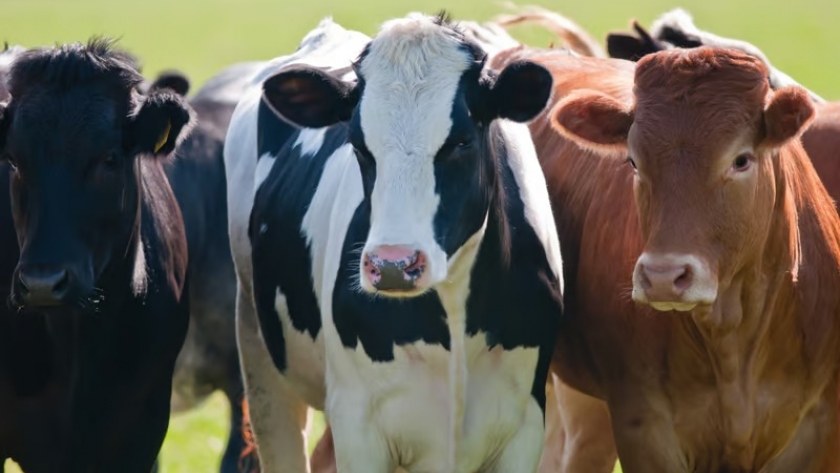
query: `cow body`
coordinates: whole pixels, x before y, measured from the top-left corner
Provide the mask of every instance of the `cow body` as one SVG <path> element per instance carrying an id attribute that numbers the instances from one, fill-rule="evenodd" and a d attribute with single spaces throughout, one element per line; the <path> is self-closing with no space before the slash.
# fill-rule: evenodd
<path id="1" fill-rule="evenodd" d="M 150 472 L 168 424 L 173 365 L 184 339 L 188 321 L 188 303 L 182 294 L 186 289 L 186 244 L 181 216 L 158 157 L 170 153 L 190 119 L 190 109 L 171 93 L 158 92 L 140 100 L 133 90 L 142 81 L 131 59 L 100 40 L 87 44 L 26 51 L 17 58 L 8 78 L 12 100 L 3 108 L 0 145 L 10 176 L 13 218 L 21 252 L 11 283 L 12 303 L 17 310 L 4 315 L 4 348 L 0 456 L 13 459 L 27 472 Z"/>
<path id="2" fill-rule="evenodd" d="M 226 143 L 232 244 L 240 283 L 240 304 L 247 304 L 251 288 L 255 307 L 238 307 L 240 345 L 254 429 L 263 466 L 278 471 L 302 471 L 302 460 L 292 465 L 288 457 L 300 448 L 300 410 L 304 403 L 325 410 L 334 436 L 339 471 L 391 471 L 398 465 L 413 471 L 535 471 L 542 446 L 544 389 L 551 342 L 544 332 L 554 330 L 560 315 L 560 262 L 543 181 L 525 127 L 506 120 L 470 121 L 459 106 L 483 62 L 470 41 L 443 20 L 415 16 L 385 24 L 374 41 L 326 21 L 306 37 L 297 52 L 262 73 L 236 110 Z M 285 107 L 287 84 L 305 81 L 305 74 L 324 74 L 341 87 L 358 87 L 350 116 L 338 111 L 322 122 L 306 114 L 308 107 Z M 462 149 L 447 139 L 455 125 L 463 127 Z M 383 58 L 400 50 L 409 58 L 393 56 L 393 69 L 381 70 Z M 462 167 L 448 168 L 440 162 L 460 156 Z M 474 77 L 464 71 L 470 57 L 477 63 Z M 340 99 L 318 106 L 343 107 Z M 541 70 L 529 70 L 535 79 L 544 80 Z M 265 345 L 254 335 L 257 320 Z M 269 396 L 285 395 L 286 407 Z M 403 250 L 414 234 L 414 251 Z M 431 50 L 444 57 L 435 65 Z M 286 427 L 269 421 L 288 418 Z M 493 165 L 482 161 L 492 156 L 499 160 Z M 539 81 L 531 92 L 542 93 Z M 451 200 L 460 190 L 463 200 Z"/>
<path id="3" fill-rule="evenodd" d="M 573 57 L 567 54 L 524 49 L 499 58 L 500 63 L 525 59 L 540 61 L 554 72 L 557 107 L 531 126 L 553 199 L 565 205 L 556 214 L 567 276 L 568 317 L 561 328 L 555 360 L 558 373 L 570 386 L 606 403 L 624 472 L 680 471 L 836 472 L 837 386 L 836 358 L 838 259 L 838 225 L 836 212 L 794 135 L 807 123 L 809 106 L 804 94 L 784 97 L 795 105 L 778 109 L 791 114 L 785 128 L 768 125 L 767 137 L 753 121 L 762 114 L 762 90 L 768 90 L 766 67 L 742 54 L 727 51 L 716 64 L 713 53 L 699 51 L 682 65 L 689 72 L 695 59 L 699 70 L 722 71 L 670 95 L 668 87 L 680 88 L 682 79 L 635 81 L 637 94 L 652 90 L 634 110 L 632 63 Z M 733 226 L 728 214 L 718 212 L 718 227 L 704 225 L 697 205 L 720 205 L 721 194 L 699 194 L 702 180 L 677 183 L 668 194 L 640 191 L 639 179 L 662 180 L 677 173 L 706 172 L 706 161 L 684 162 L 668 174 L 653 174 L 666 159 L 713 159 L 699 152 L 714 146 L 715 157 L 732 159 L 726 180 L 710 179 L 703 186 L 730 185 L 722 191 L 735 208 L 768 223 Z M 673 276 L 667 262 L 645 269 L 663 248 L 678 255 L 684 241 L 696 243 L 712 229 L 756 232 L 736 240 L 721 232 L 713 241 L 742 246 L 711 273 L 690 259 L 672 287 L 659 281 Z M 730 87 L 747 87 L 734 78 L 728 87 L 717 81 L 724 73 L 739 78 L 741 67 L 754 74 L 750 96 Z M 660 126 L 632 135 L 632 150 L 627 152 L 626 131 L 633 118 Z M 719 274 L 718 289 L 694 289 L 694 280 L 711 281 Z M 754 201 L 733 189 L 757 181 Z M 738 108 L 745 97 L 758 97 L 757 108 Z M 712 90 L 729 95 L 713 98 L 703 95 Z M 646 173 L 640 179 L 628 159 Z M 680 144 L 665 152 L 666 139 Z M 669 225 L 675 226 L 669 233 L 652 233 Z M 708 118 L 716 106 L 722 109 L 713 121 Z M 742 146 L 756 156 L 741 156 Z M 731 146 L 731 139 L 742 139 L 741 146 Z M 691 274 L 687 284 L 680 281 L 682 274 Z M 668 235 L 680 235 L 679 244 Z"/>

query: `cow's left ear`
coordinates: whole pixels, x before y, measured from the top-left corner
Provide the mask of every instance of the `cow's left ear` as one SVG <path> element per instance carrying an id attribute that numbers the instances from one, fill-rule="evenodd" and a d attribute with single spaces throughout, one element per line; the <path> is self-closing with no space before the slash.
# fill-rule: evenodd
<path id="1" fill-rule="evenodd" d="M 518 122 L 526 122 L 532 119 L 544 109 L 551 95 L 553 84 L 553 79 L 550 72 L 544 66 L 528 61 L 521 61 L 510 64 L 502 70 L 491 87 L 488 104 L 490 108 L 489 112 L 493 118 L 503 118 Z"/>
<path id="2" fill-rule="evenodd" d="M 764 138 L 761 145 L 773 148 L 779 147 L 789 140 L 797 136 L 804 131 L 814 118 L 815 110 L 807 91 L 799 87 L 792 86 L 779 89 L 773 93 L 764 111 Z"/>
<path id="3" fill-rule="evenodd" d="M 132 119 L 132 136 L 134 140 L 133 145 L 138 153 L 149 154 L 157 156 L 165 156 L 171 153 L 180 141 L 187 136 L 194 122 L 194 113 L 183 97 L 170 90 L 155 90 L 145 97 L 139 109 Z"/>

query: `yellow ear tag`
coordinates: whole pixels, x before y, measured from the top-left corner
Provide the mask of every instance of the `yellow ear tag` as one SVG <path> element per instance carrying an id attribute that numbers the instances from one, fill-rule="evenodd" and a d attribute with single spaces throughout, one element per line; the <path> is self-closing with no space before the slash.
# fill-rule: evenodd
<path id="1" fill-rule="evenodd" d="M 155 146 L 154 151 L 156 153 L 163 147 L 167 140 L 171 129 L 171 122 L 167 121 L 166 127 L 160 137 Z"/>

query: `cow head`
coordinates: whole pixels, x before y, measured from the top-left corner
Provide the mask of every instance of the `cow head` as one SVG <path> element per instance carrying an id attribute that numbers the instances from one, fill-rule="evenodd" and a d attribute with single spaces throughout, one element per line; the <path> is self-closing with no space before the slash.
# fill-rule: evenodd
<path id="1" fill-rule="evenodd" d="M 110 42 L 96 39 L 85 45 L 77 44 L 27 51 L 18 57 L 9 74 L 11 101 L 0 109 L 0 154 L 11 166 L 12 210 L 21 253 L 11 298 L 16 305 L 34 308 L 63 306 L 84 307 L 109 279 L 106 269 L 117 267 L 134 255 L 127 255 L 131 242 L 137 239 L 140 200 L 138 160 L 165 156 L 172 152 L 185 127 L 191 120 L 191 111 L 181 97 L 171 91 L 156 91 L 141 97 L 134 89 L 142 79 L 130 58 L 113 49 Z"/>
<path id="2" fill-rule="evenodd" d="M 538 114 L 544 107 L 551 93 L 552 79 L 548 70 L 534 63 L 522 62 L 510 65 L 498 74 L 485 69 L 486 54 L 443 16 L 430 17 L 413 14 L 407 18 L 386 22 L 355 64 L 358 82 L 346 82 L 317 68 L 296 66 L 278 73 L 264 82 L 264 98 L 278 114 L 301 126 L 318 128 L 344 122 L 349 128 L 349 138 L 358 159 L 364 185 L 365 203 L 369 209 L 370 229 L 360 257 L 360 282 L 364 291 L 403 298 L 421 294 L 447 278 L 448 269 L 458 257 L 459 249 L 484 229 L 491 195 L 496 191 L 497 152 L 505 144 L 494 140 L 492 121 L 502 118 L 524 123 Z"/>
<path id="3" fill-rule="evenodd" d="M 742 269 L 759 258 L 767 240 L 778 199 L 779 148 L 798 135 L 813 117 L 814 111 L 806 91 L 797 87 L 770 92 L 766 67 L 760 60 L 736 51 L 706 48 L 688 50 L 678 49 L 648 55 L 638 63 L 635 79 L 635 107 L 597 92 L 582 92 L 561 101 L 552 113 L 552 123 L 558 131 L 595 150 L 622 151 L 636 171 L 634 190 L 645 247 L 635 267 L 633 278 L 633 299 L 659 310 L 691 310 L 699 306 L 710 307 L 722 291 L 735 282 Z"/>

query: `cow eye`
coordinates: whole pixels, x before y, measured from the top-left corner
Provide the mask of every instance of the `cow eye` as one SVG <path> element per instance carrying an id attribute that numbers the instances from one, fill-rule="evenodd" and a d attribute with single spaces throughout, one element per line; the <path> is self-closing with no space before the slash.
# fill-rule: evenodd
<path id="1" fill-rule="evenodd" d="M 101 165 L 107 170 L 112 171 L 116 169 L 118 165 L 118 158 L 117 153 L 112 151 L 108 153 L 103 157 L 101 161 Z"/>
<path id="2" fill-rule="evenodd" d="M 741 172 L 746 171 L 750 166 L 754 158 L 751 153 L 741 153 L 733 162 L 732 167 L 734 171 Z"/>
<path id="3" fill-rule="evenodd" d="M 637 166 L 635 162 L 632 157 L 628 156 L 627 158 L 627 162 L 629 162 L 635 171 L 636 169 L 637 171 Z"/>
<path id="4" fill-rule="evenodd" d="M 468 139 L 464 139 L 457 142 L 456 147 L 456 149 L 461 150 L 466 150 L 472 147 L 473 141 Z"/>

